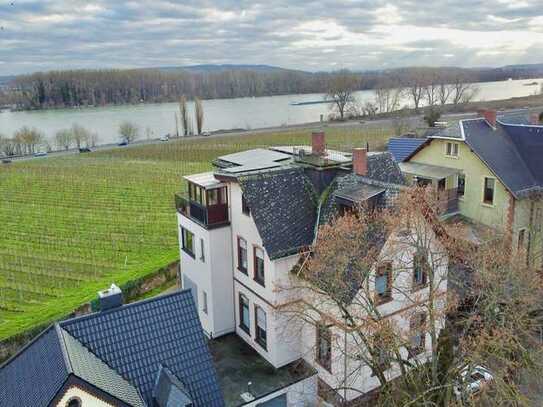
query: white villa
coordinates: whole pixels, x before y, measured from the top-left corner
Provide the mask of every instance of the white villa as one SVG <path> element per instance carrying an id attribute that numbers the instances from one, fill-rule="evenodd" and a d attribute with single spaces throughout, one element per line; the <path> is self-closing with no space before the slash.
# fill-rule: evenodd
<path id="1" fill-rule="evenodd" d="M 176 196 L 181 262 L 181 279 L 183 287 L 192 291 L 203 329 L 210 340 L 235 335 L 252 348 L 277 371 L 302 363 L 312 371 L 297 383 L 290 382 L 268 394 L 252 391 L 250 384 L 244 394 L 229 395 L 236 405 L 295 406 L 319 405 L 324 394 L 347 384 L 354 390 L 337 390 L 332 399 L 343 402 L 357 402 L 378 390 L 379 382 L 370 369 L 349 353 L 350 342 L 346 333 L 339 330 L 294 324 L 280 309 L 283 304 L 296 299 L 293 291 L 284 290 L 298 277 L 291 271 L 300 261 L 303 251 L 313 244 L 318 226 L 335 216 L 363 203 L 372 208 L 390 206 L 405 183 L 399 168 L 389 153 L 369 153 L 364 149 L 355 149 L 350 153 L 327 150 L 323 131 L 312 134 L 312 146 L 284 147 L 251 150 L 222 156 L 213 162 L 215 171 L 186 176 L 187 191 Z M 405 295 L 394 289 L 396 284 L 405 288 L 418 283 L 421 287 L 419 297 L 424 301 L 428 289 L 425 278 L 413 261 L 413 277 L 396 279 L 390 278 L 400 259 L 391 259 L 385 263 L 376 265 L 374 278 L 369 282 L 377 296 L 383 297 L 381 313 L 409 330 L 413 325 L 413 305 Z M 414 330 L 411 335 L 419 350 L 416 357 L 427 358 L 430 344 L 426 333 Z M 434 272 L 442 276 L 436 289 L 447 291 L 447 262 L 443 261 Z M 387 253 L 390 236 L 379 244 L 385 258 Z M 392 365 L 386 379 L 392 379 L 399 374 Z M 416 255 L 407 249 L 400 257 L 415 259 Z M 425 318 L 418 312 L 417 318 Z"/>

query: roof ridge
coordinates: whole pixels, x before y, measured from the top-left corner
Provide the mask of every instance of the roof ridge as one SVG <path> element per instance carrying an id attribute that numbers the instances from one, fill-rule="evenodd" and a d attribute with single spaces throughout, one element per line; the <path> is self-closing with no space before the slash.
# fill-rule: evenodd
<path id="1" fill-rule="evenodd" d="M 68 349 L 64 336 L 64 332 L 67 332 L 62 328 L 60 327 L 58 323 L 53 324 L 55 331 L 57 335 L 58 336 L 62 354 L 65 362 L 68 373 L 74 373 L 73 367 L 68 350 Z"/>
<path id="2" fill-rule="evenodd" d="M 65 320 L 59 322 L 60 328 L 66 326 L 72 323 L 72 322 L 81 321 L 98 317 L 103 315 L 107 315 L 124 310 L 128 308 L 135 308 L 144 304 L 157 301 L 157 302 L 175 296 L 181 296 L 181 294 L 185 295 L 186 293 L 190 293 L 190 289 L 182 289 L 172 293 L 160 295 L 146 299 L 122 305 L 118 307 L 102 311 L 99 311 L 88 314 L 83 315 Z"/>

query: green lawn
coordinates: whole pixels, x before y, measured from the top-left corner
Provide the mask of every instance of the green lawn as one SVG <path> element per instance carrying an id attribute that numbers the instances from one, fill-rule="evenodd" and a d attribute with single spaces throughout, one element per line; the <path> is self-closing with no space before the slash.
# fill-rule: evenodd
<path id="1" fill-rule="evenodd" d="M 175 213 L 173 194 L 183 188 L 180 176 L 211 169 L 209 162 L 217 156 L 259 146 L 309 143 L 309 131 L 290 132 L 182 141 L 60 158 L 48 158 L 0 166 L 0 340 L 40 324 L 63 317 L 81 304 L 93 298 L 97 291 L 113 282 L 120 284 L 144 275 L 170 263 L 178 257 Z M 382 147 L 390 131 L 382 130 L 363 134 L 359 131 L 332 129 L 327 131 L 327 147 L 347 150 L 354 146 L 364 146 L 367 140 L 374 149 Z"/>

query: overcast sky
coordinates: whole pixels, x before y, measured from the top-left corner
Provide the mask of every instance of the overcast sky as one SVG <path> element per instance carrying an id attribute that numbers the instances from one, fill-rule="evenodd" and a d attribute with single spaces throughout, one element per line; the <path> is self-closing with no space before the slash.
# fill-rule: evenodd
<path id="1" fill-rule="evenodd" d="M 158 0 L 136 1 L 110 0 L 105 1 L 53 0 L 0 0 L 0 75 L 15 74 L 44 70 L 74 68 L 176 66 L 207 63 L 266 64 L 316 71 L 342 68 L 367 69 L 417 65 L 497 66 L 509 64 L 543 62 L 543 0 L 399 0 L 390 2 L 375 0 L 251 0 L 184 0 L 174 1 Z"/>

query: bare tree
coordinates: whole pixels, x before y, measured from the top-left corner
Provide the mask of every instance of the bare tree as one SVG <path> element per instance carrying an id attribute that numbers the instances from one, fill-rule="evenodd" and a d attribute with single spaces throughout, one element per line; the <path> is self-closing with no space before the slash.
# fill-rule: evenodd
<path id="1" fill-rule="evenodd" d="M 72 135 L 72 131 L 69 129 L 64 129 L 56 132 L 55 137 L 55 143 L 58 149 L 62 149 L 67 150 L 71 147 L 74 140 Z"/>
<path id="2" fill-rule="evenodd" d="M 122 137 L 127 143 L 131 143 L 139 137 L 139 130 L 138 126 L 131 122 L 126 121 L 122 123 L 121 123 L 119 127 L 119 133 Z"/>
<path id="3" fill-rule="evenodd" d="M 82 147 L 83 145 L 87 145 L 88 141 L 89 141 L 90 133 L 88 130 L 81 126 L 77 124 L 73 124 L 70 131 L 72 136 L 73 141 L 78 149 Z"/>
<path id="4" fill-rule="evenodd" d="M 380 113 L 388 113 L 399 109 L 401 97 L 403 93 L 403 89 L 398 81 L 396 81 L 389 79 L 381 79 L 377 84 L 375 90 L 375 95 L 376 103 L 378 107 Z"/>
<path id="5" fill-rule="evenodd" d="M 424 98 L 426 101 L 426 105 L 430 107 L 437 105 L 439 98 L 440 92 L 439 94 L 440 88 L 440 79 L 439 74 L 436 70 L 432 70 L 425 75 L 426 81 L 424 91 Z"/>
<path id="6" fill-rule="evenodd" d="M 452 90 L 451 93 L 452 103 L 455 105 L 466 103 L 468 103 L 474 99 L 478 92 L 478 88 L 472 83 L 468 82 L 468 78 L 463 74 L 457 74 L 451 78 L 452 80 L 450 85 Z"/>
<path id="7" fill-rule="evenodd" d="M 186 136 L 188 135 L 188 120 L 189 122 L 187 107 L 187 101 L 185 97 L 186 96 L 181 96 L 180 101 L 179 99 L 180 118 L 183 135 Z"/>
<path id="8" fill-rule="evenodd" d="M 357 89 L 358 85 L 358 81 L 355 75 L 353 75 L 349 70 L 341 70 L 335 74 L 330 80 L 325 98 L 332 102 L 332 109 L 337 112 L 340 120 L 344 120 L 345 116 L 349 109 L 353 108 L 356 104 L 356 100 L 353 94 Z"/>
<path id="9" fill-rule="evenodd" d="M 405 85 L 406 91 L 412 102 L 416 111 L 418 110 L 424 97 L 427 83 L 424 71 L 417 69 L 412 69 L 407 76 Z"/>
<path id="10" fill-rule="evenodd" d="M 199 98 L 195 98 L 194 103 L 195 101 L 195 112 L 197 128 L 197 133 L 199 136 L 202 132 L 204 120 L 204 112 L 202 102 Z"/>
<path id="11" fill-rule="evenodd" d="M 45 138 L 41 132 L 34 128 L 29 128 L 25 126 L 20 129 L 16 131 L 14 135 L 14 139 L 23 147 L 23 152 L 27 154 L 32 154 L 36 152 L 38 147 L 42 144 Z"/>
<path id="12" fill-rule="evenodd" d="M 541 367 L 540 356 L 542 348 L 535 336 L 537 325 L 533 312 L 539 309 L 543 292 L 540 277 L 526 262 L 525 253 L 508 250 L 506 241 L 495 236 L 493 241 L 481 246 L 469 242 L 469 235 L 461 225 L 444 224 L 434 215 L 439 209 L 439 196 L 427 190 L 418 188 L 403 192 L 393 210 L 371 212 L 364 208 L 355 215 L 347 214 L 320 228 L 317 241 L 308 254 L 302 257 L 288 290 L 295 293 L 298 299 L 281 306 L 280 310 L 305 327 L 300 330 L 307 344 L 310 340 L 309 332 L 316 332 L 327 340 L 330 347 L 305 350 L 318 356 L 324 351 L 328 361 L 319 359 L 338 381 L 331 389 L 336 397 L 361 392 L 357 386 L 357 378 L 365 377 L 368 367 L 381 386 L 378 406 L 456 406 L 471 405 L 471 392 L 464 382 L 465 373 L 480 365 L 490 369 L 495 379 L 494 390 L 480 394 L 491 405 L 524 405 L 526 400 L 521 391 L 524 375 L 533 376 Z M 468 270 L 474 282 L 474 305 L 466 311 L 455 292 L 445 288 L 452 272 L 458 268 Z M 386 296 L 402 299 L 406 312 L 389 315 L 382 305 L 384 297 L 376 295 L 376 277 L 386 275 L 392 282 Z M 399 318 L 410 321 L 407 328 Z"/>

